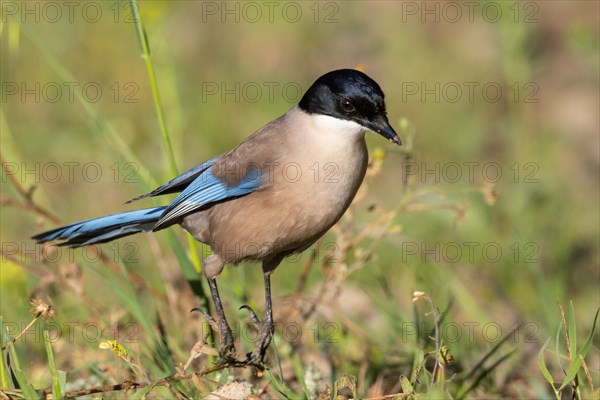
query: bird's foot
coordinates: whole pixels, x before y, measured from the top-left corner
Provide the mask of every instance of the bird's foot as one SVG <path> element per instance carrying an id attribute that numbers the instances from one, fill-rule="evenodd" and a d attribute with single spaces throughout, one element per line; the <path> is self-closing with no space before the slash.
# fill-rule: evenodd
<path id="1" fill-rule="evenodd" d="M 242 305 L 239 310 L 246 309 L 249 313 L 251 322 L 260 334 L 254 350 L 251 352 L 247 353 L 245 363 L 255 363 L 262 364 L 267 350 L 271 342 L 274 330 L 274 326 L 271 314 L 267 312 L 264 321 L 262 323 L 252 308 L 247 305 Z"/>
<path id="2" fill-rule="evenodd" d="M 234 344 L 233 335 L 227 323 L 223 321 L 218 321 L 214 318 L 206 311 L 203 309 L 195 307 L 190 311 L 192 312 L 196 311 L 202 314 L 204 318 L 211 328 L 220 338 L 220 346 L 218 350 L 219 355 L 216 364 L 221 365 L 235 364 L 239 362 L 236 357 L 237 351 Z"/>

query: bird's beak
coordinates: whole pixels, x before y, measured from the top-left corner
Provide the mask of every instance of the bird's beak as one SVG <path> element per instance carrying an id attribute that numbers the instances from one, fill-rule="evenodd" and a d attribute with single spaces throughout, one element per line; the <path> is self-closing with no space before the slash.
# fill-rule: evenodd
<path id="1" fill-rule="evenodd" d="M 402 142 L 394 130 L 391 126 L 386 116 L 385 115 L 381 115 L 370 121 L 365 124 L 365 127 L 377 133 L 399 146 L 402 146 Z"/>

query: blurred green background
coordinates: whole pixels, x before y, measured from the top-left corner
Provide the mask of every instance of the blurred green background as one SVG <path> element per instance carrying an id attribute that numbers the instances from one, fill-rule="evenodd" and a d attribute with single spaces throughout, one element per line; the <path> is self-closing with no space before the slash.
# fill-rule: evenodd
<path id="1" fill-rule="evenodd" d="M 567 307 L 572 300 L 581 342 L 589 332 L 599 303 L 599 2 L 592 1 L 512 2 L 270 2 L 141 1 L 140 6 L 170 137 L 180 172 L 229 149 L 269 121 L 289 110 L 318 76 L 333 69 L 360 67 L 384 88 L 390 120 L 406 144 L 401 152 L 372 134 L 368 138 L 372 164 L 363 188 L 347 216 L 323 240 L 311 264 L 311 250 L 283 264 L 273 276 L 276 319 L 282 323 L 277 339 L 283 382 L 301 394 L 299 370 L 316 376 L 320 392 L 344 372 L 358 377 L 360 397 L 400 392 L 399 376 L 414 373 L 414 358 L 436 348 L 422 331 L 433 327 L 425 301 L 411 302 L 415 290 L 427 292 L 440 311 L 449 310 L 442 323 L 442 335 L 454 360 L 447 366 L 446 379 L 458 376 L 446 389 L 454 395 L 467 387 L 469 370 L 484 371 L 478 361 L 517 325 L 521 326 L 493 357 L 517 351 L 485 377 L 467 395 L 534 398 L 552 393 L 537 367 L 537 352 L 548 337 L 555 335 L 561 320 L 557 300 Z M 136 338 L 128 344 L 147 374 L 156 378 L 171 370 L 155 359 L 159 317 L 174 364 L 185 362 L 193 344 L 201 338 L 199 318 L 188 311 L 201 303 L 185 279 L 168 233 L 141 235 L 101 246 L 107 256 L 141 279 L 129 278 L 83 250 L 61 249 L 58 255 L 33 244 L 29 236 L 54 226 L 20 196 L 13 182 L 32 192 L 33 202 L 66 223 L 134 208 L 122 203 L 172 178 L 155 111 L 149 81 L 127 2 L 19 2 L 3 1 L 1 27 L 1 152 L 3 161 L 1 222 L 2 248 L 0 314 L 14 333 L 30 321 L 28 298 L 40 297 L 54 305 L 63 334 L 54 344 L 59 369 L 66 370 L 74 388 L 121 381 L 129 372 L 120 360 L 97 346 L 117 331 Z M 228 267 L 219 280 L 231 321 L 247 322 L 246 314 L 236 309 L 245 302 L 263 310 L 262 278 L 258 266 L 244 265 L 239 268 Z M 23 367 L 37 388 L 50 385 L 40 321 L 15 345 Z M 599 340 L 596 335 L 587 362 L 595 388 L 600 384 Z M 286 341 L 286 327 L 295 321 L 301 332 L 299 340 Z M 173 229 L 187 257 L 195 258 L 181 229 Z M 65 337 L 67 323 L 75 324 L 73 339 Z M 552 356 L 557 382 L 564 376 Z M 87 332 L 90 324 L 100 327 L 101 334 Z"/>

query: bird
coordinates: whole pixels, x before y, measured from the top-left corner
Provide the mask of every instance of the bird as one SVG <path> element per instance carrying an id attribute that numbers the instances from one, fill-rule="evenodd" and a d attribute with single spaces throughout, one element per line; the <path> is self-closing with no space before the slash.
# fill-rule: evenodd
<path id="1" fill-rule="evenodd" d="M 35 235 L 31 238 L 39 243 L 50 242 L 75 247 L 108 242 L 134 233 L 156 231 L 178 224 L 197 240 L 209 246 L 213 253 L 203 261 L 203 272 L 209 286 L 217 319 L 211 320 L 220 334 L 219 356 L 222 361 L 237 362 L 233 333 L 227 321 L 217 285 L 216 278 L 227 264 L 236 265 L 243 261 L 261 262 L 265 291 L 265 311 L 262 322 L 250 307 L 244 305 L 259 333 L 255 349 L 246 355 L 246 362 L 263 362 L 274 332 L 270 276 L 286 256 L 305 251 L 338 222 L 351 203 L 366 174 L 368 159 L 365 135 L 370 130 L 401 147 L 401 140 L 388 120 L 383 92 L 378 83 L 363 72 L 353 69 L 339 69 L 321 75 L 306 91 L 299 102 L 283 115 L 259 129 L 234 148 L 194 167 L 150 192 L 126 202 L 128 203 L 166 194 L 180 193 L 169 205 L 123 212 L 78 222 Z M 207 319 L 212 318 L 207 312 L 199 309 Z"/>

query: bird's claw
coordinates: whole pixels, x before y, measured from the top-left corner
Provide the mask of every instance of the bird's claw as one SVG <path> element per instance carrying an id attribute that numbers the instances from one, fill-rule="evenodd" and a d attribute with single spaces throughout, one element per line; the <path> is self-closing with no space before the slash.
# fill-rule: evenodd
<path id="1" fill-rule="evenodd" d="M 248 310 L 251 322 L 259 333 L 259 338 L 254 351 L 247 353 L 245 363 L 249 364 L 254 363 L 262 364 L 268 348 L 271 342 L 274 329 L 273 321 L 267 317 L 262 323 L 252 308 L 247 305 L 244 305 L 239 308 Z"/>
<path id="2" fill-rule="evenodd" d="M 218 351 L 219 355 L 219 359 L 216 364 L 219 365 L 224 365 L 233 364 L 237 362 L 236 355 L 237 351 L 233 342 L 233 338 L 227 337 L 223 338 L 222 331 L 217 320 L 210 315 L 207 311 L 198 307 L 196 307 L 191 310 L 191 312 L 197 312 L 201 313 L 206 321 L 209 325 L 213 331 L 217 333 L 221 340 L 221 345 Z"/>
<path id="3" fill-rule="evenodd" d="M 221 335 L 221 331 L 217 321 L 205 310 L 201 308 L 197 307 L 196 307 L 190 310 L 190 312 L 198 312 L 202 314 L 205 320 L 210 326 L 214 332 L 216 332 L 220 337 Z"/>
<path id="4" fill-rule="evenodd" d="M 242 361 L 236 359 L 237 352 L 232 338 L 222 329 L 220 322 L 210 315 L 206 310 L 197 307 L 192 309 L 191 312 L 199 312 L 210 326 L 212 330 L 218 334 L 221 340 L 221 345 L 218 350 L 219 358 L 216 364 L 222 366 L 226 365 L 245 364 L 262 364 L 268 348 L 271 342 L 274 328 L 272 319 L 267 317 L 262 322 L 252 308 L 247 305 L 242 305 L 239 310 L 244 309 L 249 312 L 249 317 L 252 324 L 259 333 L 259 337 L 254 350 L 246 354 L 246 359 Z"/>
<path id="5" fill-rule="evenodd" d="M 260 331 L 261 322 L 257 315 L 251 307 L 247 305 L 243 305 L 238 309 L 240 310 L 245 309 L 249 312 L 250 316 L 250 319 L 255 328 Z"/>
<path id="6" fill-rule="evenodd" d="M 229 366 L 239 364 L 239 360 L 235 357 L 237 352 L 235 348 L 219 348 L 219 355 L 218 359 L 215 363 L 216 366 Z"/>

